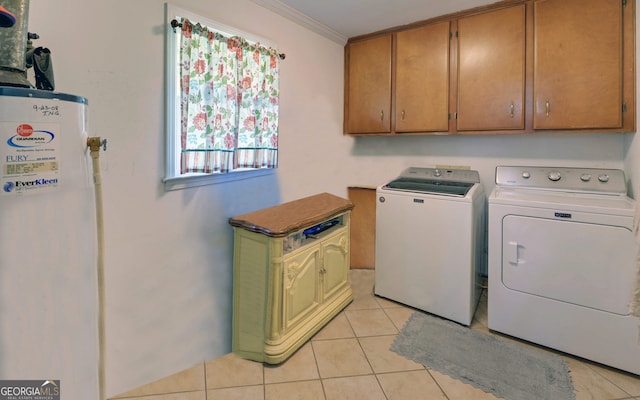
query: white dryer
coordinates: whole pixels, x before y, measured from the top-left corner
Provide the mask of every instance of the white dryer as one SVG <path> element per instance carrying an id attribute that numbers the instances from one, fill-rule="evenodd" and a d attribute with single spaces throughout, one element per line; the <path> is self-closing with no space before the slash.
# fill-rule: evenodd
<path id="1" fill-rule="evenodd" d="M 629 311 L 636 271 L 637 244 L 633 233 L 634 201 L 627 196 L 624 174 L 619 170 L 572 168 L 508 167 L 496 168 L 496 186 L 488 200 L 488 325 L 490 329 L 640 375 L 640 320 L 630 315 Z"/>
<path id="2" fill-rule="evenodd" d="M 471 323 L 481 291 L 478 275 L 484 265 L 484 237 L 486 196 L 477 171 L 467 170 L 443 170 L 435 168 L 414 168 L 405 169 L 398 178 L 377 188 L 376 225 L 376 249 L 375 294 L 466 325 Z"/>

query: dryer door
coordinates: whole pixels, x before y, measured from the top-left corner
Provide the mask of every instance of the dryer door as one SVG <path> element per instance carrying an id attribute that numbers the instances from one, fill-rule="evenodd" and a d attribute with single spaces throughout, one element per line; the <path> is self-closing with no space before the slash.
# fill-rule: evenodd
<path id="1" fill-rule="evenodd" d="M 636 245 L 633 234 L 625 227 L 515 215 L 508 215 L 503 220 L 503 241 L 502 278 L 504 285 L 511 289 L 535 295 L 627 316 L 635 278 Z"/>

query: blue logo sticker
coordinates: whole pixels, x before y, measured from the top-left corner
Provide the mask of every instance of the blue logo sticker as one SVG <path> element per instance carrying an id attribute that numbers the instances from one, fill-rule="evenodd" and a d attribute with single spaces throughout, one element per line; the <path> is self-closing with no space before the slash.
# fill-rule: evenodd
<path id="1" fill-rule="evenodd" d="M 50 143 L 54 140 L 55 136 L 52 132 L 44 130 L 35 130 L 32 134 L 26 135 L 22 135 L 18 134 L 11 137 L 7 140 L 7 144 L 12 147 L 19 148 L 33 148 L 41 146 Z"/>

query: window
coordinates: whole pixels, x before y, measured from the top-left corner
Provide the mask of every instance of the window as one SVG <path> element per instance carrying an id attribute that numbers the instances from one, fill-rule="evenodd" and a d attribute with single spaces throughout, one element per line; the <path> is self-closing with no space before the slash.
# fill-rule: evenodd
<path id="1" fill-rule="evenodd" d="M 272 173 L 277 166 L 278 154 L 278 124 L 279 68 L 280 56 L 267 41 L 167 4 L 167 104 L 167 151 L 166 172 L 164 181 L 166 191 L 252 177 Z"/>

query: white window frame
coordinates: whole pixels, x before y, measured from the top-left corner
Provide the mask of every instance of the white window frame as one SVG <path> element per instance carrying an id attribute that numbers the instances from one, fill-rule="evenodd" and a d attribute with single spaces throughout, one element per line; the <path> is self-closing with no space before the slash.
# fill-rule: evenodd
<path id="1" fill-rule="evenodd" d="M 208 19 L 197 14 L 165 2 L 166 52 L 166 90 L 165 95 L 166 119 L 165 123 L 166 147 L 165 174 L 163 181 L 166 192 L 167 191 L 234 181 L 275 174 L 278 167 L 254 169 L 250 168 L 240 169 L 225 173 L 198 173 L 180 174 L 180 121 L 179 114 L 180 96 L 178 72 L 178 65 L 179 61 L 176 56 L 179 48 L 179 35 L 174 34 L 170 23 L 173 19 L 186 18 L 195 23 L 199 23 L 219 32 L 226 36 L 239 36 L 250 42 L 257 42 L 266 47 L 278 48 L 275 44 L 269 40 Z"/>

